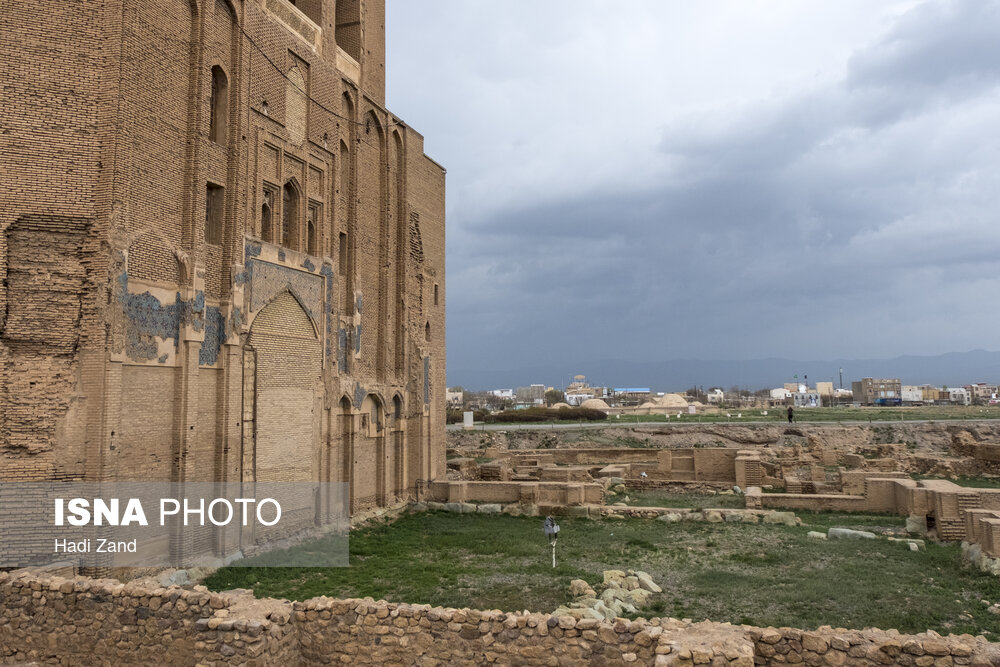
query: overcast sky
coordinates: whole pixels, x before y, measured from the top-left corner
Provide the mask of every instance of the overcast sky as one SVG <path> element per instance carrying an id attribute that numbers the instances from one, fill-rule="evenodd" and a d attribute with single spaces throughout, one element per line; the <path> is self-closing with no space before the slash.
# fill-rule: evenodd
<path id="1" fill-rule="evenodd" d="M 538 364 L 585 364 L 588 359 L 872 358 L 998 348 L 1000 274 L 1000 0 L 768 0 L 388 0 L 388 105 L 426 137 L 425 151 L 447 168 L 447 332 L 450 385 L 471 371 Z"/>

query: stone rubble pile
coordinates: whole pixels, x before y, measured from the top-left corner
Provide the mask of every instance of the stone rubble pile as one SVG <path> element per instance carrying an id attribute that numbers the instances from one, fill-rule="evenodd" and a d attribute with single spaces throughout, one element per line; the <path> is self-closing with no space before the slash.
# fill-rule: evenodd
<path id="1" fill-rule="evenodd" d="M 963 560 L 967 561 L 982 571 L 998 576 L 1000 576 L 1000 558 L 991 558 L 984 553 L 980 544 L 973 544 L 963 541 L 961 547 Z"/>
<path id="2" fill-rule="evenodd" d="M 607 570 L 603 572 L 604 591 L 599 594 L 584 580 L 578 579 L 572 581 L 569 588 L 573 601 L 556 609 L 552 614 L 556 616 L 570 616 L 579 620 L 586 618 L 611 622 L 617 618 L 638 613 L 639 609 L 646 606 L 651 595 L 661 593 L 663 589 L 653 581 L 649 574 L 642 571 L 628 570 Z"/>
<path id="3" fill-rule="evenodd" d="M 760 523 L 793 526 L 802 525 L 801 519 L 795 516 L 794 512 L 769 510 L 715 509 L 675 509 L 671 508 L 654 516 L 657 520 L 667 523 L 676 523 L 684 521 L 701 521 L 713 523 L 745 523 L 756 524 Z M 640 512 L 647 510 L 654 510 L 659 508 L 640 508 L 636 510 L 638 516 L 646 516 Z"/>
<path id="4" fill-rule="evenodd" d="M 816 539 L 855 539 L 874 540 L 878 539 L 878 535 L 872 532 L 838 527 L 831 527 L 826 534 L 815 531 L 810 531 L 806 536 Z M 911 551 L 920 551 L 926 548 L 925 540 L 912 538 L 899 538 L 890 536 L 885 538 L 888 542 L 897 542 L 902 544 Z"/>

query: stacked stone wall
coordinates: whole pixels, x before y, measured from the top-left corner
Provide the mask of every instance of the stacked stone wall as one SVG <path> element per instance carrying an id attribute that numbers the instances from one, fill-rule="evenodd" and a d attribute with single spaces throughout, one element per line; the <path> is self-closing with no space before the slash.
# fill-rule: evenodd
<path id="1" fill-rule="evenodd" d="M 302 602 L 254 599 L 248 592 L 215 593 L 82 578 L 72 579 L 22 571 L 0 575 L 0 664 L 31 662 L 187 665 L 193 664 L 242 665 L 341 663 L 368 664 L 428 664 L 485 663 L 532 665 L 566 664 L 733 665 L 742 667 L 802 663 L 815 665 L 1000 666 L 1000 645 L 969 635 L 943 637 L 932 632 L 907 636 L 894 631 L 821 628 L 815 632 L 653 618 L 607 622 L 546 614 L 454 609 L 370 600 L 316 598 Z"/>
<path id="2" fill-rule="evenodd" d="M 803 663 L 809 665 L 900 665 L 926 667 L 949 667 L 953 665 L 972 665 L 983 667 L 1000 664 L 1000 644 L 990 643 L 970 635 L 944 637 L 932 631 L 916 635 L 904 635 L 894 630 L 884 631 L 877 629 L 854 630 L 834 629 L 825 626 L 814 632 L 786 628 L 750 628 L 747 635 L 754 643 L 756 663 L 766 665 Z"/>

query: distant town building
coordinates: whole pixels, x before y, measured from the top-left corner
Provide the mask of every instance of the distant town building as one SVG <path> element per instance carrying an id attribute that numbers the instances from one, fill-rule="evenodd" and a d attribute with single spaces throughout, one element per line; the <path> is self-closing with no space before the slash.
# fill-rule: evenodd
<path id="1" fill-rule="evenodd" d="M 919 386 L 922 397 L 922 402 L 927 405 L 931 405 L 943 402 L 949 402 L 949 397 L 947 392 L 943 392 L 940 388 L 925 384 Z"/>
<path id="2" fill-rule="evenodd" d="M 638 405 L 648 400 L 651 395 L 651 388 L 614 388 L 612 391 L 612 396 L 619 405 Z"/>
<path id="3" fill-rule="evenodd" d="M 546 386 L 542 384 L 533 384 L 526 387 L 518 387 L 515 391 L 515 395 L 516 401 L 520 404 L 530 404 L 541 405 L 544 401 L 544 395 L 546 390 Z"/>
<path id="4" fill-rule="evenodd" d="M 724 399 L 724 393 L 723 389 L 719 388 L 711 388 L 707 394 L 707 402 L 711 405 L 719 405 L 723 403 Z"/>
<path id="5" fill-rule="evenodd" d="M 834 396 L 834 386 L 833 382 L 816 382 L 816 392 L 821 396 Z"/>
<path id="6" fill-rule="evenodd" d="M 963 387 L 957 387 L 948 389 L 949 398 L 949 402 L 953 404 L 964 405 L 970 405 L 971 401 L 971 397 L 969 391 Z"/>
<path id="7" fill-rule="evenodd" d="M 979 404 L 986 404 L 989 400 L 997 398 L 998 386 L 985 383 L 977 383 L 965 387 L 969 392 L 972 403 Z"/>
<path id="8" fill-rule="evenodd" d="M 901 393 L 901 397 L 903 405 L 916 405 L 924 403 L 924 393 L 921 387 L 917 386 L 902 386 Z"/>
<path id="9" fill-rule="evenodd" d="M 773 401 L 783 401 L 791 398 L 793 392 L 784 387 L 780 388 L 775 388 L 770 390 L 770 399 Z"/>
<path id="10" fill-rule="evenodd" d="M 796 407 L 819 407 L 821 404 L 821 396 L 819 392 L 815 391 L 807 391 L 803 392 L 794 392 L 792 395 L 793 405 Z"/>
<path id="11" fill-rule="evenodd" d="M 565 402 L 572 406 L 579 406 L 585 401 L 594 398 L 602 398 L 607 397 L 608 393 L 606 388 L 601 388 L 593 387 L 588 384 L 584 375 L 575 375 L 573 381 L 565 389 Z"/>
<path id="12" fill-rule="evenodd" d="M 498 398 L 514 400 L 514 389 L 496 389 L 488 392 L 491 396 Z"/>
<path id="13" fill-rule="evenodd" d="M 461 389 L 458 390 L 446 389 L 446 401 L 449 407 L 459 408 L 463 405 L 464 393 Z"/>
<path id="14" fill-rule="evenodd" d="M 864 405 L 900 405 L 902 401 L 901 393 L 902 389 L 900 379 L 872 378 L 864 378 L 860 381 L 852 382 L 854 400 Z"/>

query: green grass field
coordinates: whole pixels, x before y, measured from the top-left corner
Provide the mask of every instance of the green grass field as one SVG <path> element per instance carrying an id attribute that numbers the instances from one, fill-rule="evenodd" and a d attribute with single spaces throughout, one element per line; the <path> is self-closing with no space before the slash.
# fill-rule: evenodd
<path id="1" fill-rule="evenodd" d="M 958 545 L 927 544 L 927 551 L 909 552 L 901 544 L 884 541 L 817 541 L 805 537 L 808 530 L 838 526 L 901 531 L 902 518 L 887 516 L 800 513 L 805 526 L 688 523 L 668 524 L 651 520 L 594 520 L 564 518 L 557 550 L 558 568 L 552 569 L 540 518 L 428 513 L 405 516 L 393 524 L 365 527 L 352 533 L 350 568 L 223 568 L 205 582 L 211 589 L 252 588 L 258 596 L 305 599 L 315 596 L 361 597 L 459 607 L 549 612 L 568 600 L 568 583 L 578 577 L 599 585 L 603 569 L 640 569 L 649 572 L 666 591 L 653 599 L 643 615 L 809 628 L 825 624 L 851 628 L 874 626 L 909 632 L 923 631 L 983 633 L 995 641 L 1000 628 L 981 600 L 1000 601 L 1000 579 L 962 566 Z"/>

